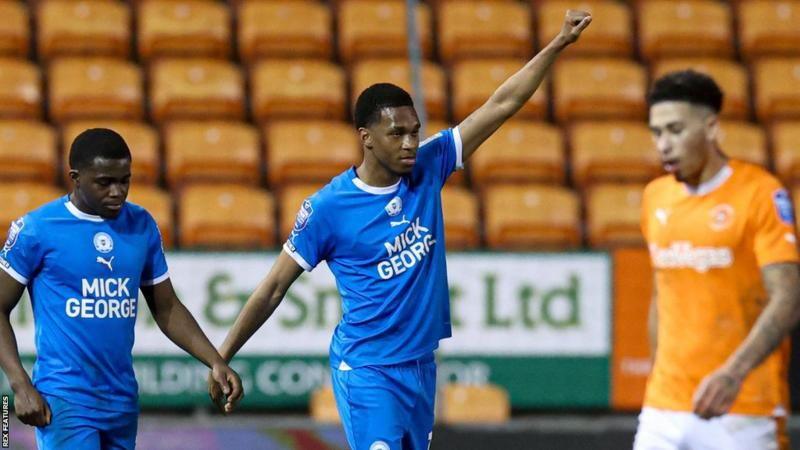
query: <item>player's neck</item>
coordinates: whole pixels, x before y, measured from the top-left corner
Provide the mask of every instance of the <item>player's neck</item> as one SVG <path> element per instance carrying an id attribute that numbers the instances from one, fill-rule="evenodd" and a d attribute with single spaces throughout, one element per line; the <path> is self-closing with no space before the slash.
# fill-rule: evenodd
<path id="1" fill-rule="evenodd" d="M 94 216 L 99 216 L 99 214 L 91 208 L 73 191 L 69 195 L 69 200 L 77 209 L 83 213 Z"/>
<path id="2" fill-rule="evenodd" d="M 359 179 L 366 184 L 373 187 L 382 187 L 391 186 L 397 183 L 400 178 L 400 176 L 389 171 L 379 163 L 375 161 L 371 162 L 365 159 L 356 169 L 356 173 Z"/>
<path id="3" fill-rule="evenodd" d="M 699 176 L 696 180 L 687 181 L 688 185 L 693 188 L 696 188 L 708 182 L 718 175 L 722 169 L 728 165 L 728 159 L 716 148 L 710 152 L 708 159 Z"/>

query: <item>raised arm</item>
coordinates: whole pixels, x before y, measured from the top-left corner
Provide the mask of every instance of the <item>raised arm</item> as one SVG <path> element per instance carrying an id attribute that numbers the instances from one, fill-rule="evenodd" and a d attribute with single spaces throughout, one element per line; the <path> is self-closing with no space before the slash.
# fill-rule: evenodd
<path id="1" fill-rule="evenodd" d="M 505 81 L 484 104 L 471 114 L 462 122 L 458 126 L 462 142 L 462 157 L 465 162 L 479 146 L 487 139 L 506 121 L 511 117 L 529 100 L 541 83 L 553 62 L 563 49 L 576 41 L 583 30 L 588 26 L 592 19 L 587 12 L 568 10 L 566 15 L 564 24 L 560 33 L 543 49 L 521 69 Z"/>
<path id="2" fill-rule="evenodd" d="M 800 266 L 795 263 L 779 263 L 766 266 L 762 269 L 762 278 L 769 295 L 769 302 L 757 320 L 747 337 L 721 368 L 704 379 L 695 396 L 695 413 L 705 418 L 715 417 L 726 413 L 732 405 L 746 376 L 776 349 L 787 336 L 800 318 Z"/>

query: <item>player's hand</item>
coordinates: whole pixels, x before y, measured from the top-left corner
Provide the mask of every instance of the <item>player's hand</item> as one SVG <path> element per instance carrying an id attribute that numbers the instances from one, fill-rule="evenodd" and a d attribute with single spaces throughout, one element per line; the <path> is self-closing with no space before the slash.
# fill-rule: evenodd
<path id="1" fill-rule="evenodd" d="M 227 414 L 233 411 L 237 403 L 242 399 L 244 395 L 240 377 L 227 365 L 223 363 L 218 363 L 213 366 L 208 379 L 209 396 L 211 397 L 212 402 L 216 404 L 223 413 Z"/>
<path id="2" fill-rule="evenodd" d="M 568 10 L 566 13 L 565 20 L 558 38 L 565 46 L 576 42 L 584 29 L 586 29 L 592 20 L 592 16 L 586 11 Z"/>
<path id="3" fill-rule="evenodd" d="M 703 419 L 708 419 L 726 414 L 729 410 L 734 402 L 739 392 L 742 383 L 742 379 L 724 368 L 717 370 L 703 379 L 696 391 L 693 398 L 693 412 Z"/>
<path id="4" fill-rule="evenodd" d="M 51 411 L 47 403 L 33 385 L 29 384 L 15 392 L 14 398 L 15 414 L 21 422 L 27 425 L 38 427 L 43 427 L 51 424 Z"/>

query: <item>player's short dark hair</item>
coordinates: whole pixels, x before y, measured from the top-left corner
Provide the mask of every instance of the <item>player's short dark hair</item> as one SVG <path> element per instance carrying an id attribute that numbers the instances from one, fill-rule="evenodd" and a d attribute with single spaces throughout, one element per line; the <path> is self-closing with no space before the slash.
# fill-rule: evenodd
<path id="1" fill-rule="evenodd" d="M 354 114 L 354 122 L 356 129 L 369 126 L 379 121 L 381 112 L 385 108 L 409 106 L 414 106 L 412 98 L 407 91 L 393 84 L 387 83 L 380 83 L 372 85 L 363 91 L 359 96 L 356 102 Z"/>
<path id="2" fill-rule="evenodd" d="M 77 136 L 71 145 L 69 156 L 69 164 L 71 169 L 76 170 L 82 169 L 92 164 L 96 158 L 113 159 L 132 159 L 130 150 L 123 138 L 116 132 L 112 130 L 104 128 L 92 128 L 84 131 Z"/>
<path id="3" fill-rule="evenodd" d="M 708 75 L 690 69 L 668 73 L 655 81 L 647 97 L 648 107 L 663 101 L 684 101 L 694 104 L 708 107 L 718 114 L 721 109 L 723 98 L 723 93 L 715 81 Z"/>

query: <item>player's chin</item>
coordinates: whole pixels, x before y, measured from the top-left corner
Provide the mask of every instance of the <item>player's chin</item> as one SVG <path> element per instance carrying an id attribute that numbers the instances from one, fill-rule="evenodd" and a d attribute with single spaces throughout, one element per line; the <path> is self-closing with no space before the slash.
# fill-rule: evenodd
<path id="1" fill-rule="evenodd" d="M 103 206 L 100 211 L 100 216 L 104 218 L 111 219 L 118 217 L 121 211 L 124 204 L 120 204 L 119 206 L 115 205 L 111 206 Z"/>

